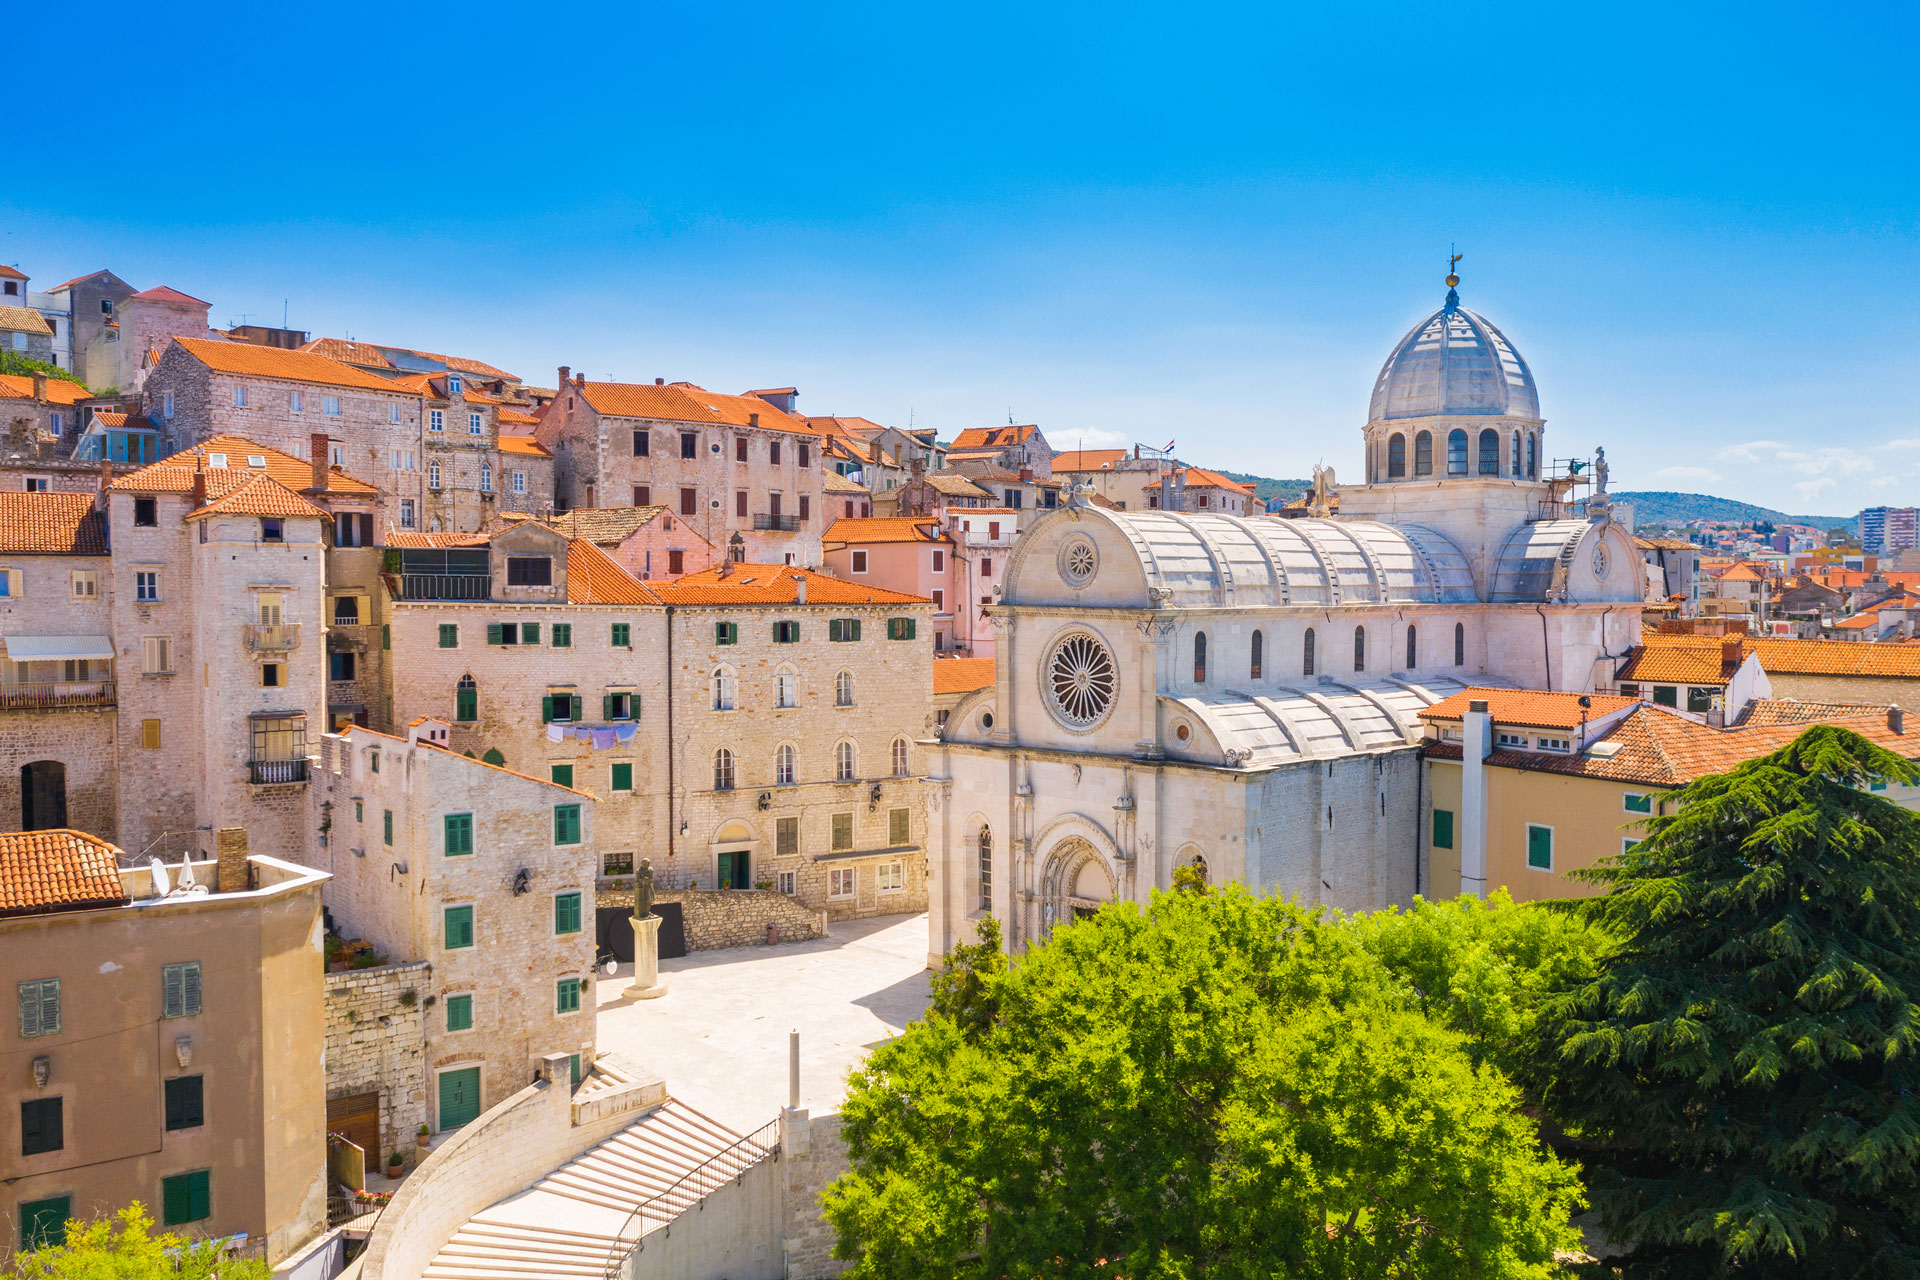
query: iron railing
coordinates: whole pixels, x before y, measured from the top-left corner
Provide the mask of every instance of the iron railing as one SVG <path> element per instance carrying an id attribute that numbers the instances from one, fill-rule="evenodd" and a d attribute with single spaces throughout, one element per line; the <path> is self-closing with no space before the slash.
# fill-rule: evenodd
<path id="1" fill-rule="evenodd" d="M 780 514 L 756 513 L 753 518 L 753 526 L 756 531 L 797 531 L 800 527 L 800 519 L 796 516 Z"/>
<path id="2" fill-rule="evenodd" d="M 489 600 L 491 595 L 491 575 L 457 575 L 401 573 L 401 596 L 409 600 L 472 600 L 476 601 Z"/>
<path id="3" fill-rule="evenodd" d="M 245 641 L 248 652 L 274 652 L 289 651 L 298 647 L 301 637 L 301 624 L 245 624 Z"/>
<path id="4" fill-rule="evenodd" d="M 83 680 L 79 681 L 28 681 L 0 684 L 0 710 L 34 710 L 76 707 L 110 707 L 116 705 L 116 687 L 113 681 Z"/>
<path id="5" fill-rule="evenodd" d="M 257 760 L 248 762 L 250 784 L 279 784 L 304 782 L 308 780 L 309 760 L 304 757 L 294 759 L 278 760 Z"/>
<path id="6" fill-rule="evenodd" d="M 780 1154 L 778 1119 L 739 1139 L 693 1169 L 663 1191 L 641 1202 L 632 1210 L 617 1231 L 603 1270 L 603 1280 L 615 1280 L 624 1269 L 627 1260 L 642 1249 L 648 1221 L 668 1224 L 683 1214 L 700 1206 L 708 1196 L 730 1184 L 737 1184 L 751 1168 Z"/>

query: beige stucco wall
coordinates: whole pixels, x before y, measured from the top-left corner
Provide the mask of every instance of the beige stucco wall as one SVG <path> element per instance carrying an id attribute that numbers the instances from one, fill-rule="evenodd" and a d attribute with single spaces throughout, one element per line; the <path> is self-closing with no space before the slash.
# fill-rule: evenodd
<path id="1" fill-rule="evenodd" d="M 1593 778 L 1501 767 L 1488 767 L 1487 890 L 1504 887 L 1516 901 L 1589 897 L 1603 894 L 1605 887 L 1572 879 L 1568 872 L 1594 865 L 1602 857 L 1619 853 L 1639 818 L 1624 809 L 1623 797 L 1630 793 L 1663 796 L 1663 789 Z M 1431 887 L 1425 896 L 1442 899 L 1459 895 L 1461 847 L 1464 836 L 1460 762 L 1434 759 L 1426 761 L 1430 797 L 1419 838 L 1430 849 L 1434 808 L 1454 812 L 1454 849 L 1431 849 Z M 1553 868 L 1548 872 L 1527 865 L 1528 826 L 1535 824 L 1553 828 Z"/>

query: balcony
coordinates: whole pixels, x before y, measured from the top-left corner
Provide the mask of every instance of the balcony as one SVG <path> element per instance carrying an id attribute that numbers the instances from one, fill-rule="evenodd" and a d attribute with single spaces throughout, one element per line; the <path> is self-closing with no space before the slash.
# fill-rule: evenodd
<path id="1" fill-rule="evenodd" d="M 299 646 L 301 633 L 301 624 L 256 624 L 245 624 L 245 640 L 248 651 L 254 653 L 291 651 Z"/>
<path id="2" fill-rule="evenodd" d="M 780 514 L 758 513 L 753 516 L 753 528 L 757 531 L 771 531 L 794 532 L 801 528 L 800 517 Z"/>
<path id="3" fill-rule="evenodd" d="M 400 576 L 401 598 L 408 600 L 482 601 L 491 599 L 491 575 L 458 575 L 403 572 Z"/>
<path id="4" fill-rule="evenodd" d="M 0 684 L 0 710 L 54 710 L 70 708 L 111 707 L 117 705 L 116 687 L 113 681 L 84 680 L 80 681 L 31 681 Z"/>
<path id="5" fill-rule="evenodd" d="M 258 785 L 300 783 L 308 781 L 309 761 L 304 757 L 278 760 L 255 760 L 248 763 L 250 783 Z"/>

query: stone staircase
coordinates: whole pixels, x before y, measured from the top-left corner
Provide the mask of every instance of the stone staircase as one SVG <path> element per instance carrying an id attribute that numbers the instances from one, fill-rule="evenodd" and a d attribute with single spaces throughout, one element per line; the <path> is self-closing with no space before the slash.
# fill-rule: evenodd
<path id="1" fill-rule="evenodd" d="M 741 1136 L 684 1104 L 670 1100 L 525 1189 L 499 1201 L 469 1220 L 440 1250 L 423 1274 L 421 1280 L 528 1280 L 603 1277 L 632 1210 L 652 1200 L 667 1219 L 693 1205 L 701 1193 L 698 1179 L 682 1183 L 687 1176 L 740 1142 Z M 627 1225 L 621 1253 L 633 1245 L 642 1224 Z M 648 1221 L 646 1229 L 658 1229 L 665 1221 Z"/>

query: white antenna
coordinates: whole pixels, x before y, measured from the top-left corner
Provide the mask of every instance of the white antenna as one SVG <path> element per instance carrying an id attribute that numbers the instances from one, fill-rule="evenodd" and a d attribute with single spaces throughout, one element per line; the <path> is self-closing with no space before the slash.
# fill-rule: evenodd
<path id="1" fill-rule="evenodd" d="M 164 898 L 171 892 L 170 878 L 165 865 L 157 856 L 149 859 L 150 872 L 156 896 Z"/>
<path id="2" fill-rule="evenodd" d="M 178 886 L 182 891 L 189 892 L 197 887 L 196 880 L 190 860 L 184 860 Z"/>

